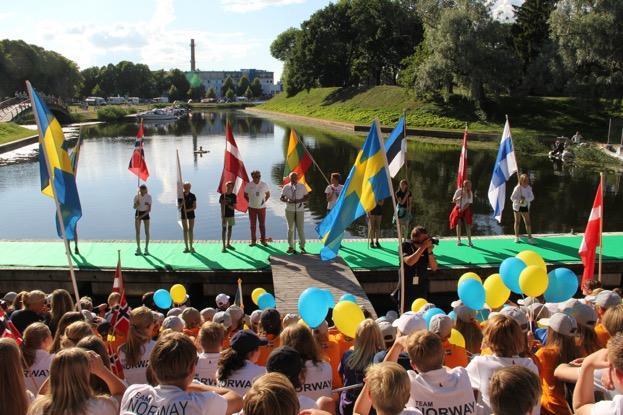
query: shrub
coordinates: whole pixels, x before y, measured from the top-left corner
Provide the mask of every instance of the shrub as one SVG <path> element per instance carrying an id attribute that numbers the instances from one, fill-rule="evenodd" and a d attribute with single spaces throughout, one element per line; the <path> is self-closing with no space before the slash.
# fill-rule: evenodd
<path id="1" fill-rule="evenodd" d="M 113 106 L 109 106 L 97 110 L 97 116 L 98 120 L 103 121 L 115 121 L 123 119 L 128 113 L 126 110 L 120 107 Z"/>

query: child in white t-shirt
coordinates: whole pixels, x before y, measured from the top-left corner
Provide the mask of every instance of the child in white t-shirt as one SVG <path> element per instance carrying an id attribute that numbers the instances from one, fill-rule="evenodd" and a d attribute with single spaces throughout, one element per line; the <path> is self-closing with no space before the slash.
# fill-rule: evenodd
<path id="1" fill-rule="evenodd" d="M 218 415 L 231 414 L 239 411 L 242 406 L 242 398 L 233 392 L 225 389 L 212 387 L 198 383 L 192 383 L 198 358 L 194 344 L 188 337 L 180 333 L 174 332 L 163 336 L 155 343 L 150 359 L 150 366 L 160 384 L 155 387 L 145 384 L 138 384 L 128 387 L 121 402 L 121 415 L 133 415 L 169 413 L 178 413 L 188 415 L 200 415 L 209 414 Z"/>
<path id="2" fill-rule="evenodd" d="M 414 408 L 404 408 L 410 397 L 411 384 L 406 370 L 396 362 L 383 362 L 369 367 L 366 372 L 365 384 L 355 404 L 354 408 L 353 415 L 368 415 L 372 406 L 374 407 L 377 415 L 422 415 L 421 411 Z"/>
<path id="3" fill-rule="evenodd" d="M 266 340 L 261 339 L 254 333 L 250 330 L 240 330 L 232 337 L 230 347 L 224 351 L 218 364 L 217 376 L 218 386 L 230 389 L 242 396 L 250 389 L 254 380 L 260 376 L 266 373 L 265 368 L 256 364 L 256 362 L 260 354 L 259 347 L 268 343 Z"/>
<path id="4" fill-rule="evenodd" d="M 491 378 L 489 384 L 489 397 L 492 411 L 496 415 L 532 415 L 538 407 L 541 397 L 541 383 L 538 375 L 526 367 L 520 366 L 510 366 L 496 371 Z"/>
<path id="5" fill-rule="evenodd" d="M 623 414 L 623 395 L 619 393 L 623 390 L 623 333 L 618 333 L 608 341 L 607 349 L 602 349 L 590 355 L 583 360 L 580 370 L 579 378 L 574 391 L 573 400 L 573 407 L 576 415 L 619 415 Z M 608 369 L 615 390 L 619 392 L 612 400 L 606 400 L 595 403 L 594 398 L 593 379 L 595 369 Z"/>
<path id="6" fill-rule="evenodd" d="M 476 409 L 475 399 L 466 369 L 462 367 L 450 369 L 443 366 L 444 354 L 443 345 L 440 337 L 432 332 L 420 330 L 407 337 L 398 337 L 386 356 L 385 361 L 396 362 L 400 353 L 406 349 L 409 355 L 411 365 L 415 371 L 411 370 L 407 372 L 410 379 L 411 387 L 410 397 L 407 403 L 407 407 L 413 407 L 425 413 L 474 413 Z"/>
<path id="7" fill-rule="evenodd" d="M 24 332 L 21 347 L 22 354 L 25 365 L 24 374 L 26 389 L 36 395 L 44 381 L 49 377 L 49 371 L 53 355 L 51 355 L 48 351 L 52 344 L 53 340 L 50 329 L 45 324 L 38 322 L 28 326 Z"/>
<path id="8" fill-rule="evenodd" d="M 523 366 L 533 371 L 538 376 L 538 369 L 534 362 L 529 357 L 520 357 L 519 354 L 523 351 L 525 343 L 523 339 L 524 335 L 518 323 L 507 315 L 499 314 L 489 319 L 484 333 L 483 348 L 489 348 L 493 354 L 485 356 L 475 356 L 466 368 L 469 375 L 469 379 L 474 390 L 478 395 L 478 415 L 491 415 L 489 393 L 489 381 L 494 372 L 502 368 L 517 365 Z M 536 414 L 540 413 L 538 405 Z"/>
<path id="9" fill-rule="evenodd" d="M 118 354 L 123 370 L 124 377 L 128 385 L 147 383 L 147 371 L 149 363 L 149 357 L 154 346 L 155 342 L 151 339 L 152 333 L 156 323 L 152 312 L 148 307 L 142 306 L 132 310 L 130 313 L 130 326 L 127 338 L 126 343 L 119 347 Z"/>
<path id="10" fill-rule="evenodd" d="M 225 329 L 221 324 L 208 321 L 201 326 L 198 337 L 198 341 L 203 352 L 198 355 L 198 361 L 196 370 L 195 379 L 204 384 L 211 386 L 217 386 L 217 381 L 216 376 L 217 366 L 221 356 L 221 344 L 224 338 L 225 333 Z"/>

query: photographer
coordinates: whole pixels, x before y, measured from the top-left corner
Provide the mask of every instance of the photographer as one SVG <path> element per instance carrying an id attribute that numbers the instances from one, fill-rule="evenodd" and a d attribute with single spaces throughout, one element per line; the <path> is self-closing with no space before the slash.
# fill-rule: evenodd
<path id="1" fill-rule="evenodd" d="M 426 229 L 421 226 L 415 226 L 411 232 L 411 239 L 402 243 L 404 267 L 405 289 L 405 304 L 410 304 L 416 298 L 427 298 L 429 293 L 429 282 L 427 278 L 429 266 L 432 271 L 436 271 L 438 267 L 433 251 L 435 245 L 439 243 L 438 240 L 429 236 Z"/>

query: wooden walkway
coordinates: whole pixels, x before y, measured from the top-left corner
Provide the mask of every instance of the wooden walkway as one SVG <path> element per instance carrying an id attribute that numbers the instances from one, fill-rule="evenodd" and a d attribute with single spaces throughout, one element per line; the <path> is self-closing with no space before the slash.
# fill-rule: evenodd
<path id="1" fill-rule="evenodd" d="M 322 261 L 318 255 L 276 255 L 269 258 L 272 272 L 277 308 L 281 313 L 293 313 L 298 314 L 298 299 L 301 293 L 308 287 L 315 287 L 329 290 L 337 303 L 342 294 L 349 293 L 355 296 L 358 304 L 365 307 L 376 319 L 376 314 L 372 305 L 366 294 L 352 271 L 341 258 L 331 261 Z"/>

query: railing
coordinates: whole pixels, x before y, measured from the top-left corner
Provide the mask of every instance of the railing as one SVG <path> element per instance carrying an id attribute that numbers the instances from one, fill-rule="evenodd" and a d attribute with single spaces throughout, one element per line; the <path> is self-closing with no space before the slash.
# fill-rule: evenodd
<path id="1" fill-rule="evenodd" d="M 0 102 L 0 122 L 9 122 L 26 110 L 31 108 L 31 103 L 28 98 L 21 96 L 17 96 Z M 68 111 L 67 107 L 63 100 L 57 97 L 40 94 L 45 102 L 49 105 L 54 105 L 62 108 Z"/>

